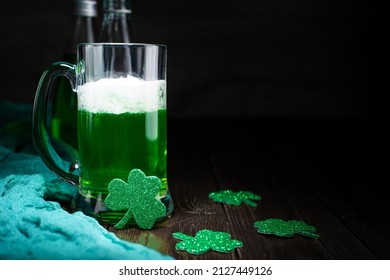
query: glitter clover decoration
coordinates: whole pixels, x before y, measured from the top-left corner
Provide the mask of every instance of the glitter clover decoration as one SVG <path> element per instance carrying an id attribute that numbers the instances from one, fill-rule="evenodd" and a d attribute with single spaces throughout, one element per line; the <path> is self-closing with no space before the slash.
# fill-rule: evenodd
<path id="1" fill-rule="evenodd" d="M 296 234 L 305 235 L 303 236 L 314 238 L 319 238 L 319 235 L 315 233 L 316 229 L 314 226 L 307 225 L 307 224 L 301 221 L 293 220 L 285 221 L 281 219 L 275 218 L 271 218 L 273 219 L 269 219 L 262 221 L 258 221 L 254 223 L 254 226 L 258 228 L 258 232 L 264 234 L 273 234 L 280 237 L 292 237 Z"/>
<path id="2" fill-rule="evenodd" d="M 213 199 L 215 202 L 224 203 L 237 206 L 243 203 L 244 203 L 253 207 L 256 207 L 257 205 L 255 201 L 259 201 L 263 198 L 261 196 L 253 193 L 249 191 L 241 191 L 235 192 L 231 190 L 224 190 L 217 192 L 213 192 L 209 194 L 209 198 Z"/>
<path id="3" fill-rule="evenodd" d="M 162 184 L 160 179 L 155 176 L 147 176 L 139 169 L 132 169 L 129 174 L 127 183 L 119 178 L 114 179 L 109 183 L 108 188 L 109 193 L 104 202 L 106 203 L 107 208 L 113 211 L 121 211 L 128 210 L 124 216 L 114 227 L 121 230 L 133 217 L 138 226 L 143 229 L 151 229 L 157 219 L 165 215 L 166 211 L 166 207 L 161 201 L 156 198 Z"/>
<path id="4" fill-rule="evenodd" d="M 231 239 L 230 233 L 213 231 L 208 229 L 202 229 L 196 233 L 194 237 L 178 232 L 173 233 L 173 237 L 182 241 L 178 242 L 175 246 L 177 250 L 184 250 L 191 254 L 197 255 L 205 253 L 212 250 L 224 253 L 230 253 L 235 249 L 244 246 L 242 242 L 238 240 Z"/>

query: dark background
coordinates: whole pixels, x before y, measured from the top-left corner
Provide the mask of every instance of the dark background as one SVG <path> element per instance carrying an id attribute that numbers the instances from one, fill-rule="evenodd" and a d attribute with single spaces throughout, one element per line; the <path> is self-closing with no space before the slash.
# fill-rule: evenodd
<path id="1" fill-rule="evenodd" d="M 162 43 L 168 45 L 168 105 L 171 116 L 186 117 L 244 117 L 312 119 L 378 118 L 382 119 L 388 116 L 388 94 L 384 92 L 388 84 L 388 55 L 385 51 L 388 34 L 386 12 L 381 1 L 312 0 L 289 1 L 285 0 L 262 0 L 224 1 L 220 0 L 190 1 L 170 0 L 166 1 L 132 0 L 132 28 L 135 42 Z M 71 22 L 72 0 L 31 0 L 9 1 L 0 11 L 1 60 L 2 64 L 1 79 L 2 84 L 1 99 L 18 102 L 32 102 L 40 75 L 49 64 L 62 58 Z M 101 18 L 98 17 L 96 27 L 99 32 Z"/>
<path id="2" fill-rule="evenodd" d="M 210 180 L 203 180 L 202 167 L 215 168 L 209 172 L 218 178 L 218 168 L 235 178 L 256 179 L 255 172 L 277 182 L 271 184 L 268 190 L 278 192 L 278 181 L 287 198 L 296 197 L 290 201 L 293 209 L 305 209 L 295 191 L 305 193 L 307 188 L 314 186 L 307 194 L 308 199 L 313 195 L 313 204 L 318 201 L 317 192 L 337 198 L 328 207 L 349 227 L 358 229 L 356 235 L 369 240 L 388 235 L 390 213 L 387 192 L 389 185 L 388 175 L 390 168 L 389 103 L 388 12 L 381 1 L 313 0 L 257 0 L 225 1 L 219 0 L 197 1 L 170 0 L 164 1 L 132 0 L 132 28 L 135 42 L 160 43 L 168 45 L 168 115 L 171 119 L 168 139 L 173 181 L 180 187 L 193 186 L 206 189 Z M 39 78 L 46 67 L 62 58 L 72 19 L 72 0 L 13 0 L 0 10 L 1 99 L 15 102 L 32 103 Z M 319 209 L 313 209 L 313 217 L 323 217 Z M 349 216 L 342 209 L 353 209 L 354 215 Z M 377 235 L 369 235 L 375 228 L 380 228 Z M 376 247 L 383 251 L 387 249 L 379 242 Z M 101 22 L 99 16 L 96 28 L 98 32 Z M 296 182 L 290 178 L 304 178 Z"/>

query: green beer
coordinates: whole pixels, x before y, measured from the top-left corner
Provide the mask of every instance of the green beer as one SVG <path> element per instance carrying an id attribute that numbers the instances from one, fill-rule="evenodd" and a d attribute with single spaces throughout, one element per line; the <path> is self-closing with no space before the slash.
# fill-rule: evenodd
<path id="1" fill-rule="evenodd" d="M 160 110 L 152 112 L 113 114 L 105 113 L 93 113 L 83 110 L 79 110 L 78 114 L 79 134 L 79 150 L 81 166 L 81 184 L 85 193 L 87 193 L 92 197 L 97 197 L 99 193 L 107 195 L 107 187 L 111 180 L 118 178 L 127 181 L 130 170 L 137 168 L 142 170 L 148 176 L 153 175 L 159 177 L 164 183 L 166 180 L 166 110 Z M 164 185 L 160 192 L 161 197 L 166 193 L 166 184 Z M 156 135 L 155 139 L 147 137 L 150 134 Z"/>
<path id="2" fill-rule="evenodd" d="M 167 132 L 165 100 L 165 82 L 159 81 L 155 82 L 137 81 L 133 79 L 107 79 L 86 85 L 84 91 L 80 90 L 78 96 L 79 100 L 78 119 L 78 134 L 80 169 L 80 195 L 87 201 L 94 201 L 99 206 L 91 206 L 97 218 L 103 222 L 113 223 L 118 221 L 123 217 L 123 213 L 113 213 L 106 209 L 103 202 L 108 193 L 108 185 L 113 179 L 118 178 L 126 182 L 130 171 L 135 168 L 143 171 L 146 176 L 156 176 L 161 179 L 162 185 L 159 195 L 162 202 L 168 191 L 167 180 Z"/>

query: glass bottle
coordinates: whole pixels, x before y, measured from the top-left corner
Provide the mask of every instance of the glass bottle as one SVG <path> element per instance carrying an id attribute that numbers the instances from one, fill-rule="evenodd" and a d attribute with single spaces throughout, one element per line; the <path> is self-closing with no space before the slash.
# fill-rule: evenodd
<path id="1" fill-rule="evenodd" d="M 130 15 L 131 15 L 130 0 L 103 0 L 103 17 L 99 40 L 100 42 L 119 43 L 129 43 L 133 41 L 132 35 Z"/>
<path id="2" fill-rule="evenodd" d="M 68 145 L 77 150 L 77 95 L 73 92 L 69 82 L 66 77 L 59 77 L 55 86 L 55 92 L 53 100 L 51 131 L 51 136 L 63 146 L 63 144 Z M 97 2 L 94 0 L 73 0 L 73 8 L 72 25 L 68 37 L 63 57 L 62 60 L 70 63 L 76 63 L 76 59 L 77 43 L 88 43 L 95 42 L 95 34 L 97 11 Z"/>

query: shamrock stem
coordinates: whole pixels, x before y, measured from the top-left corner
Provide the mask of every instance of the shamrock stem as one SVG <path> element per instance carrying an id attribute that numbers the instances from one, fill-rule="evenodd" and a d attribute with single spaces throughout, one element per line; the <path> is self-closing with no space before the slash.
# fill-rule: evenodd
<path id="1" fill-rule="evenodd" d="M 122 229 L 129 221 L 132 217 L 133 216 L 131 211 L 129 208 L 125 215 L 114 227 L 114 228 L 118 229 Z"/>
<path id="2" fill-rule="evenodd" d="M 307 237 L 314 238 L 319 238 L 319 235 L 318 234 L 306 231 L 296 231 L 296 233 L 298 233 Z"/>
<path id="3" fill-rule="evenodd" d="M 174 238 L 182 240 L 189 240 L 193 239 L 193 237 L 182 233 L 180 232 L 176 232 L 172 234 Z"/>
<path id="4" fill-rule="evenodd" d="M 250 206 L 252 207 L 256 207 L 257 205 L 258 204 L 248 199 L 243 199 L 243 203 L 244 202 Z"/>

